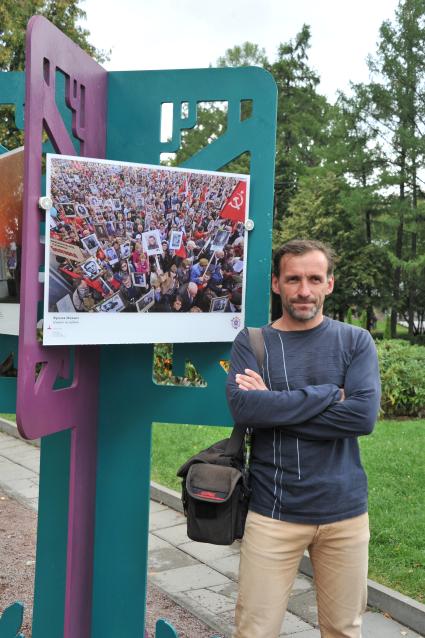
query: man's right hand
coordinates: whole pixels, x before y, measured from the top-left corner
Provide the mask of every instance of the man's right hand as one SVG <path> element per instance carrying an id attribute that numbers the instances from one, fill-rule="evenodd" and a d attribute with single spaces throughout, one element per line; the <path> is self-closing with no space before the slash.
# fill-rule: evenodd
<path id="1" fill-rule="evenodd" d="M 341 394 L 339 402 L 340 400 L 340 402 L 344 401 L 346 397 L 345 394 L 344 388 L 340 388 L 340 392 Z"/>

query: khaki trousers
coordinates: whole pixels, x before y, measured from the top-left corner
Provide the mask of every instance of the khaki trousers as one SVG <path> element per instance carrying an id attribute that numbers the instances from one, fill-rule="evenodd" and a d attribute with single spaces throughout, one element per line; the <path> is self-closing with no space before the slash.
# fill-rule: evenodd
<path id="1" fill-rule="evenodd" d="M 361 618 L 367 602 L 367 584 L 369 525 L 367 513 L 357 517 L 334 523 L 321 525 L 307 525 L 275 520 L 249 511 L 241 550 L 239 585 L 239 594 L 236 609 L 236 628 L 233 638 L 277 638 L 282 630 L 282 623 L 286 610 L 289 596 L 304 550 L 308 548 L 313 567 L 318 607 L 319 625 L 322 638 L 361 638 Z"/>

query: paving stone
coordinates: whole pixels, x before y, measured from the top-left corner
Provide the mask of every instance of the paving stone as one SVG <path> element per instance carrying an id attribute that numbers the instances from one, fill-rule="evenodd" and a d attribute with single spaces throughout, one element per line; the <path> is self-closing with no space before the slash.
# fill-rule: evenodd
<path id="1" fill-rule="evenodd" d="M 192 542 L 187 535 L 187 526 L 185 521 L 183 524 L 176 525 L 162 529 L 155 529 L 155 535 L 177 546 L 188 543 Z"/>
<path id="2" fill-rule="evenodd" d="M 151 500 L 150 503 L 150 513 L 152 514 L 156 512 L 167 510 L 168 508 L 167 506 L 161 503 L 156 502 Z"/>
<path id="3" fill-rule="evenodd" d="M 149 533 L 148 538 L 148 550 L 150 551 L 154 551 L 158 549 L 165 548 L 169 548 L 174 547 L 173 545 L 151 533 Z"/>
<path id="4" fill-rule="evenodd" d="M 280 636 L 285 636 L 285 638 L 320 638 L 321 635 L 319 630 L 317 629 L 312 629 L 314 628 L 304 631 L 296 632 L 289 634 L 280 634 Z M 378 638 L 382 638 L 384 637 L 380 637 Z M 379 637 L 374 637 L 377 638 Z"/>
<path id="5" fill-rule="evenodd" d="M 386 617 L 382 614 L 374 612 L 366 612 L 363 617 L 362 634 L 362 638 L 421 638 L 419 634 L 401 625 L 395 621 Z"/>
<path id="6" fill-rule="evenodd" d="M 287 611 L 282 624 L 280 636 L 290 636 L 294 634 L 298 636 L 300 632 L 310 631 L 314 629 L 311 625 L 302 620 L 297 616 Z"/>
<path id="7" fill-rule="evenodd" d="M 179 568 L 199 564 L 196 560 L 173 546 L 168 547 L 170 548 L 162 548 L 149 552 L 149 572 L 151 576 L 155 572 L 158 572 L 168 571 Z"/>
<path id="8" fill-rule="evenodd" d="M 29 498 L 27 501 L 28 506 L 33 510 L 36 512 L 38 511 L 38 497 L 36 498 Z"/>
<path id="9" fill-rule="evenodd" d="M 233 555 L 239 555 L 239 544 L 236 548 L 235 544 L 228 546 L 214 545 L 206 543 L 202 543 L 191 541 L 184 544 L 183 550 L 196 558 L 202 562 L 208 564 L 222 558 Z"/>
<path id="10" fill-rule="evenodd" d="M 232 599 L 236 603 L 237 598 L 238 594 L 238 584 L 230 580 L 228 583 L 210 587 L 209 589 L 213 591 L 221 594 Z"/>
<path id="11" fill-rule="evenodd" d="M 293 585 L 290 596 L 293 596 L 303 592 L 310 591 L 314 590 L 314 587 L 312 579 L 300 574 L 296 578 Z"/>
<path id="12" fill-rule="evenodd" d="M 191 598 L 194 602 L 199 604 L 201 608 L 208 610 L 209 613 L 218 614 L 234 609 L 235 605 L 235 601 L 219 593 L 215 592 L 210 589 L 199 589 L 186 592 L 189 598 Z"/>
<path id="13" fill-rule="evenodd" d="M 29 479 L 10 479 L 7 481 L 2 481 L 2 485 L 5 490 L 9 490 L 13 494 L 17 494 L 25 499 L 29 499 L 38 498 L 39 491 L 38 486 L 35 482 Z"/>
<path id="14" fill-rule="evenodd" d="M 235 627 L 235 614 L 233 610 L 223 613 L 219 616 L 222 626 L 226 628 L 225 633 L 226 638 L 230 638 L 231 637 Z"/>
<path id="15" fill-rule="evenodd" d="M 219 571 L 233 580 L 237 581 L 239 574 L 239 565 L 240 557 L 239 553 L 237 554 L 233 554 L 229 556 L 214 561 L 214 569 Z"/>
<path id="16" fill-rule="evenodd" d="M 2 435 L 0 438 L 0 454 L 2 454 L 3 450 L 9 450 L 13 449 L 18 450 L 24 450 L 27 444 L 13 437 L 9 437 L 9 436 L 2 433 Z"/>
<path id="17" fill-rule="evenodd" d="M 24 467 L 6 459 L 2 459 L 0 462 L 0 481 L 7 481 L 12 478 L 22 479 L 27 478 L 38 478 L 36 473 Z"/>
<path id="18" fill-rule="evenodd" d="M 311 590 L 290 597 L 288 603 L 288 610 L 305 621 L 311 624 L 317 626 L 318 622 L 317 613 L 317 607 L 315 591 Z"/>
<path id="19" fill-rule="evenodd" d="M 151 580 L 167 592 L 171 593 L 210 587 L 215 585 L 219 585 L 228 582 L 227 578 L 218 572 L 204 565 L 196 564 L 195 565 L 171 570 L 152 575 Z"/>
<path id="20" fill-rule="evenodd" d="M 181 524 L 185 519 L 184 515 L 168 508 L 165 510 L 153 513 L 150 518 L 149 525 L 150 530 L 158 530 L 158 529 L 170 527 Z"/>

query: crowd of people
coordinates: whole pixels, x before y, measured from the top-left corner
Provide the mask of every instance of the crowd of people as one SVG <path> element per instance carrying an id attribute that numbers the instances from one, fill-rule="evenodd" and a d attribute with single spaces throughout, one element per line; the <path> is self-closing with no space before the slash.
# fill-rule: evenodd
<path id="1" fill-rule="evenodd" d="M 49 286 L 49 311 L 60 312 L 64 309 L 79 312 L 237 312 L 241 311 L 244 268 L 244 222 L 223 217 L 224 208 L 240 182 L 235 176 L 93 161 L 51 158 L 50 187 L 53 204 L 50 214 L 50 266 L 58 275 L 64 286 Z"/>

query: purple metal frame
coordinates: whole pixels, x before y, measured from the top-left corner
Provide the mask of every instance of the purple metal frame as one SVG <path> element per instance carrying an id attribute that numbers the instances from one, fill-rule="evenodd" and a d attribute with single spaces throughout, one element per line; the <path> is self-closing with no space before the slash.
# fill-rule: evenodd
<path id="1" fill-rule="evenodd" d="M 71 444 L 64 638 L 88 638 L 90 627 L 96 466 L 96 441 L 99 365 L 99 348 L 75 348 L 73 379 L 70 387 L 54 390 L 57 377 L 67 377 L 71 369 L 70 348 L 43 347 L 36 341 L 37 305 L 43 297 L 43 289 L 39 282 L 39 270 L 44 261 L 44 247 L 40 242 L 40 223 L 43 219 L 38 206 L 42 173 L 42 135 L 45 130 L 57 153 L 75 155 L 75 149 L 56 103 L 56 71 L 60 70 L 66 77 L 66 104 L 72 111 L 72 133 L 80 142 L 80 155 L 101 158 L 105 155 L 106 131 L 107 72 L 42 16 L 33 16 L 27 28 L 27 51 L 25 129 L 25 171 L 21 302 L 17 400 L 17 423 L 22 436 L 32 439 L 71 428 Z M 41 371 L 36 375 L 36 367 L 41 364 Z"/>

